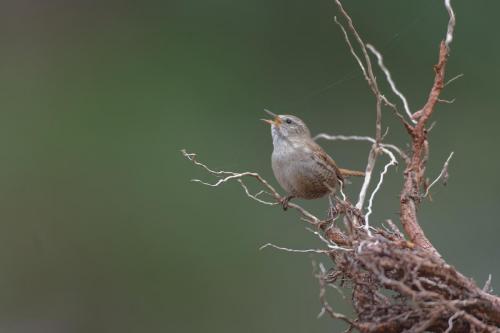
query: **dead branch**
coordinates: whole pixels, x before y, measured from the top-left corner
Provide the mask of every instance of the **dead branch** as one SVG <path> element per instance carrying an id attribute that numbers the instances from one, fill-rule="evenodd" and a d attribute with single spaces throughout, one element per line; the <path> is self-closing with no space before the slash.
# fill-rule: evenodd
<path id="1" fill-rule="evenodd" d="M 412 118 L 417 121 L 416 125 L 407 127 L 407 129 L 411 137 L 412 153 L 411 160 L 407 165 L 404 174 L 404 184 L 400 196 L 400 217 L 403 227 L 410 238 L 415 244 L 439 256 L 439 253 L 425 235 L 418 221 L 416 209 L 421 199 L 420 190 L 425 181 L 424 175 L 425 171 L 425 166 L 428 154 L 428 145 L 426 124 L 435 110 L 435 106 L 439 101 L 440 94 L 445 85 L 445 71 L 450 50 L 449 46 L 453 38 L 453 34 L 456 21 L 454 12 L 451 6 L 450 0 L 445 0 L 445 6 L 449 14 L 449 19 L 446 36 L 445 40 L 441 42 L 439 52 L 438 63 L 434 66 L 435 74 L 434 82 L 428 97 L 427 101 L 422 109 L 412 115 Z"/>
<path id="2" fill-rule="evenodd" d="M 443 40 L 440 46 L 439 58 L 438 63 L 435 67 L 435 79 L 427 101 L 423 108 L 418 115 L 414 113 L 414 118 L 418 119 L 417 124 L 411 128 L 410 137 L 411 135 L 412 153 L 410 163 L 407 164 L 404 174 L 404 182 L 403 189 L 400 195 L 400 216 L 403 227 L 410 238 L 416 245 L 428 250 L 439 256 L 439 253 L 425 235 L 419 224 L 416 211 L 421 199 L 420 190 L 424 182 L 425 164 L 426 157 L 427 135 L 426 124 L 434 111 L 440 94 L 444 86 L 445 72 L 448 54 L 448 48 Z"/>
<path id="3" fill-rule="evenodd" d="M 292 253 L 315 253 L 325 255 L 332 259 L 336 266 L 327 273 L 324 269 L 316 275 L 320 284 L 321 313 L 326 313 L 333 318 L 342 320 L 361 332 L 417 332 L 425 330 L 439 332 L 449 329 L 449 332 L 460 332 L 475 329 L 486 332 L 499 332 L 496 326 L 500 325 L 500 299 L 475 285 L 473 281 L 465 277 L 438 257 L 406 240 L 393 223 L 388 222 L 393 232 L 373 228 L 372 234 L 368 234 L 364 227 L 364 215 L 348 201 L 337 200 L 330 218 L 322 221 L 299 206 L 293 206 L 314 229 L 309 229 L 327 248 L 297 250 L 267 243 L 261 249 L 269 247 Z M 353 291 L 352 300 L 357 316 L 355 320 L 334 311 L 326 300 L 326 286 L 337 287 L 349 282 Z M 255 178 L 278 201 L 281 197 L 268 182 L 256 173 L 248 172 L 239 173 L 213 170 L 195 159 L 196 155 L 182 151 L 185 157 L 219 179 L 214 183 L 201 182 L 208 186 L 218 186 L 232 180 L 240 181 L 245 177 Z M 265 205 L 269 203 L 249 194 L 248 188 L 243 187 L 249 198 Z M 334 223 L 341 216 L 345 217 L 346 225 L 342 229 Z M 395 295 L 385 296 L 381 290 L 391 290 Z"/>
<path id="4" fill-rule="evenodd" d="M 365 178 L 360 192 L 358 201 L 356 205 L 357 209 L 362 209 L 367 193 L 368 189 L 379 152 L 379 145 L 382 139 L 381 124 L 382 113 L 381 108 L 383 99 L 378 86 L 377 81 L 373 73 L 372 64 L 364 43 L 353 24 L 353 22 L 351 18 L 343 8 L 340 1 L 336 0 L 336 3 L 340 11 L 347 21 L 349 29 L 353 34 L 364 56 L 364 63 L 361 59 L 353 47 L 348 34 L 345 28 L 335 17 L 335 21 L 342 31 L 347 44 L 352 55 L 353 55 L 361 69 L 368 84 L 376 99 L 376 110 L 375 141 L 369 154 L 367 164 L 365 170 Z M 369 225 L 366 225 L 366 229 L 369 230 Z"/>
<path id="5" fill-rule="evenodd" d="M 189 153 L 183 148 L 180 153 L 196 165 L 201 167 L 218 178 L 217 182 L 211 183 L 204 182 L 198 179 L 193 179 L 192 181 L 201 183 L 207 186 L 216 187 L 232 180 L 237 180 L 250 198 L 264 204 L 273 205 L 283 200 L 283 197 L 263 178 L 257 173 L 253 172 L 245 172 L 239 173 L 228 171 L 216 171 L 209 168 L 204 164 L 197 161 L 195 153 Z M 276 201 L 275 203 L 271 202 L 266 202 L 256 197 L 262 192 L 255 195 L 250 194 L 246 186 L 243 181 L 243 178 L 248 178 L 250 177 L 255 179 L 265 187 L 271 194 L 271 195 Z M 320 224 L 321 220 L 300 206 L 294 203 L 289 203 L 288 207 L 299 211 L 306 221 L 314 225 Z"/>

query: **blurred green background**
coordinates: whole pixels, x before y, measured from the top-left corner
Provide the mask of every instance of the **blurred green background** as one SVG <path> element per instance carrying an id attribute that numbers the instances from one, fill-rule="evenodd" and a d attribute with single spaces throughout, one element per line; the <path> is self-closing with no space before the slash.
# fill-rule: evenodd
<path id="1" fill-rule="evenodd" d="M 257 0 L 253 1 L 79 1 L 19 0 L 0 3 L 0 197 L 0 332 L 339 332 L 344 326 L 325 317 L 318 320 L 318 286 L 311 273 L 311 257 L 258 248 L 268 242 L 297 249 L 320 246 L 294 212 L 261 205 L 247 199 L 236 182 L 214 190 L 188 180 L 211 177 L 182 158 L 179 149 L 186 148 L 214 168 L 258 171 L 277 186 L 270 168 L 271 141 L 269 129 L 259 121 L 265 108 L 302 117 L 314 133 L 374 135 L 374 101 L 332 18 L 337 14 L 332 0 L 310 1 Z M 496 42 L 498 1 L 453 1 L 458 21 L 447 76 L 466 75 L 445 89 L 443 98 L 456 98 L 454 105 L 440 104 L 433 120 L 438 121 L 430 136 L 432 153 L 428 169 L 429 178 L 437 175 L 450 151 L 454 151 L 448 187 L 436 186 L 432 192 L 434 202 L 424 202 L 420 210 L 421 223 L 432 241 L 450 263 L 482 285 L 492 272 L 494 289 L 500 289 L 498 199 L 500 159 L 498 155 L 500 48 Z M 440 0 L 344 1 L 364 38 L 382 51 L 395 79 L 415 111 L 423 105 L 431 84 L 438 43 L 444 35 L 448 17 Z M 388 217 L 397 222 L 402 166 L 392 171 L 376 200 L 372 223 L 378 225 Z M 321 142 L 342 167 L 363 169 L 369 145 L 350 142 Z M 386 109 L 383 124 L 391 128 L 386 140 L 405 147 L 407 135 Z M 326 199 L 301 204 L 324 217 Z M 331 303 L 339 310 L 348 311 L 349 303 L 332 290 Z M 347 191 L 353 197 L 361 184 L 355 180 Z M 387 95 L 397 102 L 383 83 Z"/>

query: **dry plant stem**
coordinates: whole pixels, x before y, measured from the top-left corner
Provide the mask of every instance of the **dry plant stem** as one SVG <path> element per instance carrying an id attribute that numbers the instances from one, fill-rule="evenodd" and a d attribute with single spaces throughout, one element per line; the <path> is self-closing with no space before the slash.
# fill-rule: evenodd
<path id="1" fill-rule="evenodd" d="M 434 83 L 430 92 L 427 102 L 419 113 L 417 124 L 409 129 L 412 143 L 412 155 L 404 173 L 404 183 L 402 191 L 400 195 L 400 218 L 405 232 L 416 245 L 430 251 L 436 255 L 440 256 L 438 252 L 425 235 L 418 221 L 417 214 L 417 207 L 421 199 L 420 188 L 423 183 L 424 178 L 427 143 L 427 135 L 426 124 L 434 111 L 445 82 L 445 71 L 448 54 L 448 48 L 443 40 L 440 45 L 439 59 L 438 63 L 435 67 L 435 74 Z"/>
<path id="2" fill-rule="evenodd" d="M 412 142 L 412 153 L 410 158 L 405 159 L 407 166 L 405 173 L 404 187 L 400 198 L 402 223 L 407 234 L 416 246 L 424 250 L 420 264 L 411 270 L 414 281 L 414 287 L 397 277 L 393 278 L 386 276 L 386 270 L 393 271 L 402 268 L 400 259 L 412 265 L 419 261 L 414 258 L 403 259 L 408 252 L 395 253 L 393 258 L 400 262 L 386 262 L 383 269 L 377 267 L 377 262 L 382 263 L 390 257 L 390 252 L 396 248 L 392 246 L 378 253 L 383 256 L 376 255 L 368 260 L 362 260 L 365 267 L 381 281 L 384 287 L 398 292 L 415 302 L 421 297 L 425 299 L 432 297 L 436 298 L 438 306 L 426 311 L 427 305 L 423 303 L 414 310 L 401 308 L 401 315 L 393 316 L 393 320 L 383 320 L 373 315 L 379 304 L 369 301 L 366 307 L 362 306 L 363 300 L 370 299 L 373 289 L 362 287 L 363 292 L 359 295 L 354 287 L 353 299 L 356 311 L 361 315 L 365 310 L 370 313 L 365 322 L 357 322 L 355 327 L 362 332 L 422 332 L 428 329 L 434 331 L 455 331 L 454 326 L 460 332 L 466 329 L 472 331 L 499 332 L 497 326 L 500 325 L 500 301 L 498 297 L 486 293 L 469 280 L 443 262 L 435 248 L 426 237 L 417 220 L 416 208 L 421 198 L 420 189 L 423 182 L 429 147 L 425 125 L 433 112 L 436 103 L 440 102 L 439 96 L 443 87 L 446 62 L 455 24 L 455 17 L 449 0 L 444 1 L 450 16 L 446 39 L 441 45 L 438 64 L 435 68 L 436 76 L 427 102 L 422 110 L 410 117 L 415 126 L 406 123 L 396 111 L 411 136 Z M 337 260 L 338 273 L 347 274 L 354 280 L 361 276 L 367 278 L 369 274 L 359 272 L 349 273 L 353 262 L 349 259 L 349 265 L 344 267 Z M 349 16 L 342 7 L 339 0 L 335 0 L 339 9 L 346 19 L 352 32 L 360 44 L 361 49 L 365 52 L 364 44 L 357 33 Z M 350 49 L 359 64 L 372 90 L 377 95 L 376 86 L 371 85 L 370 77 L 350 44 L 346 31 L 341 27 Z M 470 305 L 479 306 L 475 311 L 467 307 L 468 312 L 454 305 L 464 303 L 459 300 L 447 301 L 449 297 L 471 299 Z M 427 272 L 415 273 L 428 261 L 435 262 L 436 267 Z M 376 249 L 380 244 L 362 241 L 356 252 L 363 248 Z M 390 73 L 383 64 L 381 55 L 373 48 L 372 50 L 379 60 L 379 64 L 386 75 L 390 80 Z M 425 288 L 442 288 L 442 294 Z M 402 94 L 391 84 L 393 90 L 400 98 Z M 453 291 L 452 279 L 457 284 L 458 290 Z M 398 309 L 395 304 L 387 309 L 391 311 Z M 454 323 L 464 317 L 459 325 Z M 449 159 L 443 168 L 445 173 Z M 476 303 L 475 298 L 480 298 L 481 302 Z M 487 305 L 477 305 L 484 301 Z M 401 322 L 396 318 L 405 318 Z M 420 274 L 428 275 L 420 278 Z M 421 293 L 416 293 L 415 288 Z M 386 101 L 385 96 L 381 100 Z M 409 272 L 403 268 L 403 272 Z"/>
<path id="3" fill-rule="evenodd" d="M 386 175 L 388 171 L 390 166 L 396 166 L 398 163 L 393 153 L 389 150 L 387 148 L 381 147 L 381 151 L 388 156 L 389 156 L 390 160 L 384 167 L 382 172 L 380 174 L 379 181 L 374 189 L 371 194 L 368 202 L 369 202 L 367 209 L 367 213 L 365 215 L 366 225 L 370 225 L 368 223 L 369 216 L 372 214 L 373 210 L 372 212 L 373 203 L 375 196 L 380 189 L 382 185 L 384 180 L 384 176 Z"/>
<path id="4" fill-rule="evenodd" d="M 424 181 L 425 165 L 428 154 L 428 148 L 426 124 L 433 113 L 436 105 L 439 101 L 440 94 L 445 85 L 445 72 L 449 50 L 449 46 L 453 38 L 453 34 L 456 21 L 454 12 L 452 8 L 449 0 L 445 0 L 445 6 L 449 14 L 449 19 L 446 36 L 445 40 L 441 42 L 439 52 L 438 62 L 435 66 L 435 76 L 433 85 L 429 94 L 428 99 L 422 110 L 414 115 L 418 123 L 414 126 L 406 126 L 412 141 L 412 154 L 410 162 L 407 165 L 404 175 L 404 183 L 402 191 L 400 195 L 400 216 L 403 227 L 410 238 L 416 245 L 425 249 L 440 257 L 439 253 L 425 235 L 418 221 L 416 210 L 420 200 L 420 188 Z"/>
<path id="5" fill-rule="evenodd" d="M 443 184 L 446 184 L 448 176 L 448 171 L 449 163 L 455 152 L 451 152 L 449 156 L 445 162 L 442 169 L 440 173 L 432 183 L 426 188 L 425 193 L 422 197 L 427 197 L 431 188 L 440 180 L 443 179 Z"/>
<path id="6" fill-rule="evenodd" d="M 346 135 L 331 135 L 324 133 L 320 133 L 313 138 L 314 140 L 323 139 L 334 141 L 338 140 L 343 141 L 363 141 L 370 142 L 375 145 L 376 141 L 374 138 L 368 136 Z M 378 145 L 382 148 L 386 148 L 387 150 L 391 150 L 395 152 L 405 161 L 409 161 L 409 157 L 402 149 L 397 146 L 393 144 L 381 143 Z"/>
<path id="7" fill-rule="evenodd" d="M 424 151 L 426 144 L 426 134 L 425 125 L 439 99 L 440 92 L 444 86 L 444 75 L 449 46 L 452 40 L 455 23 L 455 17 L 449 1 L 444 2 L 450 16 L 450 20 L 448 26 L 446 40 L 442 42 L 438 65 L 436 65 L 436 74 L 435 81 L 427 102 L 423 109 L 419 113 L 420 119 L 410 119 L 416 124 L 412 126 L 405 122 L 405 127 L 412 137 L 412 156 L 405 173 L 405 179 L 404 188 L 400 197 L 401 209 L 401 218 L 404 229 L 415 244 L 429 250 L 439 256 L 438 252 L 426 237 L 417 220 L 416 208 L 420 197 L 419 190 L 425 168 L 425 156 Z M 360 210 L 363 205 L 377 157 L 380 151 L 379 146 L 381 139 L 381 102 L 386 100 L 380 92 L 376 79 L 373 74 L 371 62 L 364 42 L 355 28 L 351 18 L 345 10 L 339 0 L 335 0 L 340 11 L 348 23 L 349 29 L 355 37 L 364 56 L 366 64 L 366 69 L 353 48 L 345 28 L 336 20 L 337 24 L 341 27 L 350 50 L 360 66 L 369 86 L 377 99 L 376 108 L 377 113 L 376 126 L 376 142 L 373 146 L 368 159 L 365 178 L 356 207 Z M 378 58 L 380 66 L 390 83 L 394 93 L 402 99 L 407 113 L 411 115 L 404 95 L 397 90 L 388 70 L 383 63 L 382 56 L 372 45 L 367 46 Z M 415 170 L 410 174 L 408 170 Z M 367 222 L 366 227 L 370 227 Z"/>
<path id="8" fill-rule="evenodd" d="M 380 146 L 382 138 L 381 121 L 382 123 L 382 113 L 381 109 L 384 98 L 379 89 L 376 78 L 373 73 L 372 63 L 364 42 L 357 31 L 351 18 L 345 10 L 339 0 L 335 0 L 337 6 L 340 12 L 346 20 L 350 31 L 354 36 L 363 55 L 364 63 L 363 62 L 354 49 L 350 41 L 348 33 L 341 23 L 335 18 L 335 22 L 340 26 L 347 44 L 352 54 L 357 61 L 363 73 L 366 80 L 376 99 L 375 141 L 369 154 L 367 164 L 365 170 L 365 178 L 359 194 L 358 200 L 355 207 L 360 210 L 363 208 L 367 195 L 368 190 L 377 158 L 380 153 Z M 365 229 L 370 236 L 370 227 L 367 219 L 364 224 Z"/>
<path id="9" fill-rule="evenodd" d="M 233 180 L 237 180 L 250 198 L 264 204 L 270 205 L 277 204 L 283 197 L 263 178 L 258 173 L 252 172 L 245 172 L 239 173 L 228 171 L 216 171 L 209 168 L 204 164 L 196 160 L 196 153 L 189 153 L 184 149 L 180 150 L 185 157 L 196 165 L 200 166 L 212 175 L 219 177 L 218 181 L 214 183 L 207 183 L 197 179 L 193 179 L 192 181 L 201 183 L 207 186 L 216 187 L 221 185 L 226 182 Z M 249 177 L 254 178 L 264 186 L 269 191 L 271 196 L 275 198 L 278 202 L 267 202 L 257 198 L 257 195 L 252 195 L 241 179 Z M 299 211 L 306 221 L 314 225 L 320 224 L 321 220 L 300 206 L 294 203 L 289 203 L 288 207 Z"/>
<path id="10" fill-rule="evenodd" d="M 321 263 L 318 268 L 318 266 L 314 260 L 313 263 L 313 272 L 318 280 L 320 288 L 320 292 L 319 297 L 322 304 L 322 308 L 320 314 L 319 312 L 318 318 L 322 316 L 324 313 L 328 313 L 332 318 L 342 320 L 349 324 L 353 328 L 355 325 L 348 317 L 342 314 L 335 312 L 334 310 L 328 302 L 326 298 L 326 287 L 329 285 L 326 281 L 326 271 Z"/>
<path id="11" fill-rule="evenodd" d="M 326 245 L 327 249 L 312 249 L 298 250 L 267 244 L 261 248 L 270 247 L 291 253 L 316 253 L 327 255 L 335 261 L 336 265 L 333 271 L 327 272 L 320 266 L 321 273 L 317 275 L 320 283 L 320 297 L 323 313 L 344 321 L 360 332 L 421 332 L 426 329 L 435 332 L 442 332 L 453 325 L 449 332 L 461 332 L 466 328 L 487 332 L 499 332 L 495 326 L 500 325 L 500 299 L 477 287 L 474 282 L 464 276 L 435 256 L 406 242 L 394 224 L 388 222 L 394 231 L 392 234 L 373 228 L 374 232 L 370 237 L 364 228 L 357 228 L 356 221 L 363 221 L 363 216 L 349 202 L 337 201 L 334 211 L 345 216 L 350 226 L 344 231 L 335 226 L 335 218 L 331 221 L 321 221 L 297 205 L 305 221 L 313 225 L 315 229 L 308 229 Z M 219 179 L 213 183 L 200 182 L 208 186 L 216 187 L 230 181 L 240 181 L 248 197 L 262 204 L 270 203 L 257 197 L 261 193 L 267 193 L 277 200 L 281 197 L 259 174 L 251 172 L 236 173 L 229 171 L 217 171 L 196 160 L 196 155 L 182 150 L 183 155 L 193 163 Z M 332 286 L 339 277 L 353 284 L 353 304 L 358 318 L 354 320 L 334 311 L 326 300 L 326 286 Z M 242 182 L 246 178 L 254 178 L 268 191 L 252 194 Z M 393 290 L 398 296 L 392 298 L 382 295 L 381 289 Z"/>
<path id="12" fill-rule="evenodd" d="M 397 89 L 396 85 L 392 79 L 390 72 L 384 64 L 383 61 L 383 57 L 380 52 L 377 51 L 373 45 L 367 44 L 366 47 L 377 57 L 378 63 L 379 66 L 385 75 L 388 82 L 391 88 L 395 95 L 397 95 L 401 100 L 403 104 L 405 110 L 407 114 L 410 118 L 411 119 L 412 114 L 405 96 Z"/>
<path id="13" fill-rule="evenodd" d="M 381 187 L 385 175 L 388 171 L 388 167 L 398 165 L 398 162 L 393 152 L 393 151 L 397 153 L 402 158 L 406 161 L 408 161 L 408 157 L 401 149 L 396 146 L 392 144 L 379 143 L 378 145 L 381 153 L 382 153 L 388 156 L 390 160 L 384 167 L 383 171 L 380 174 L 379 182 L 377 184 L 375 188 L 372 192 L 369 198 L 367 207 L 367 211 L 364 217 L 365 219 L 365 228 L 370 228 L 369 223 L 369 217 L 373 211 L 373 204 L 375 196 Z M 360 136 L 352 135 L 348 136 L 344 135 L 329 135 L 324 133 L 320 133 L 314 137 L 314 141 L 321 138 L 333 141 L 337 140 L 350 141 L 363 141 L 370 142 L 374 145 L 376 145 L 376 139 L 366 136 Z M 369 155 L 369 161 L 373 158 L 371 155 L 374 151 L 372 148 Z M 345 201 L 345 194 L 344 199 Z"/>

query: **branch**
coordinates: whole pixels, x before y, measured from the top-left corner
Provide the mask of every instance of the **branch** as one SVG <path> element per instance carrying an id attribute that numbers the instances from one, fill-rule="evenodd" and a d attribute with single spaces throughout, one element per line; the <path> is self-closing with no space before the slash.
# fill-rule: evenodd
<path id="1" fill-rule="evenodd" d="M 435 67 L 435 79 L 427 101 L 422 110 L 415 114 L 413 118 L 418 118 L 418 122 L 411 131 L 412 149 L 411 161 L 407 165 L 404 175 L 404 182 L 403 189 L 400 195 L 400 216 L 403 227 L 410 238 L 416 245 L 430 251 L 439 257 L 439 253 L 425 235 L 418 221 L 416 209 L 420 201 L 420 188 L 423 183 L 425 170 L 425 162 L 427 158 L 428 150 L 426 124 L 433 113 L 438 102 L 439 96 L 444 86 L 445 72 L 448 54 L 448 48 L 445 42 L 441 42 L 438 63 Z"/>
<path id="2" fill-rule="evenodd" d="M 405 161 L 408 160 L 408 156 L 399 148 L 393 144 L 389 144 L 379 143 L 380 151 L 388 156 L 390 160 L 384 167 L 384 168 L 380 175 L 379 181 L 370 196 L 369 201 L 367 208 L 367 212 L 365 216 L 365 226 L 369 226 L 369 217 L 372 213 L 373 202 L 376 194 L 379 190 L 383 182 L 385 174 L 387 173 L 389 167 L 398 165 L 397 159 L 391 150 L 392 150 L 399 154 Z M 376 145 L 376 139 L 366 136 L 359 136 L 353 135 L 349 136 L 341 135 L 331 135 L 320 133 L 314 137 L 314 141 L 321 138 L 333 141 L 337 140 L 348 141 L 352 140 L 355 141 L 365 141 Z"/>
<path id="3" fill-rule="evenodd" d="M 274 205 L 282 200 L 282 196 L 263 178 L 258 173 L 252 172 L 246 172 L 238 173 L 230 171 L 216 171 L 211 169 L 204 164 L 196 160 L 196 153 L 189 153 L 184 149 L 180 150 L 185 157 L 196 165 L 201 167 L 213 175 L 220 178 L 214 183 L 208 183 L 194 178 L 192 181 L 201 183 L 207 186 L 213 187 L 217 187 L 229 181 L 234 180 L 238 181 L 243 188 L 248 197 L 260 203 L 268 205 Z M 250 194 L 247 187 L 243 182 L 243 178 L 247 178 L 249 177 L 255 179 L 263 185 L 278 202 L 274 203 L 264 201 L 258 198 L 262 191 L 254 195 Z M 294 203 L 289 203 L 288 207 L 296 210 L 300 212 L 306 221 L 314 225 L 317 225 L 322 221 L 300 206 Z"/>
<path id="4" fill-rule="evenodd" d="M 335 312 L 334 310 L 328 302 L 326 298 L 326 287 L 328 283 L 327 280 L 327 272 L 322 264 L 319 265 L 319 269 L 315 261 L 313 261 L 313 272 L 318 281 L 320 288 L 319 296 L 322 306 L 320 313 L 318 314 L 318 318 L 322 316 L 324 313 L 328 313 L 333 319 L 337 319 L 342 320 L 349 324 L 351 328 L 352 327 L 357 327 L 357 324 L 350 319 L 346 316 L 342 314 Z"/>
<path id="5" fill-rule="evenodd" d="M 397 89 L 395 84 L 390 73 L 390 72 L 384 64 L 383 61 L 383 57 L 380 52 L 377 51 L 373 45 L 369 44 L 367 44 L 367 48 L 375 55 L 378 61 L 378 64 L 381 69 L 385 75 L 388 82 L 392 90 L 401 100 L 403 104 L 405 110 L 411 121 L 416 122 L 416 121 L 412 119 L 412 112 L 411 112 L 407 101 L 405 96 Z"/>
<path id="6" fill-rule="evenodd" d="M 320 133 L 313 138 L 313 140 L 324 139 L 332 141 L 340 140 L 341 141 L 365 141 L 374 144 L 377 142 L 374 138 L 368 136 L 348 135 L 331 135 L 324 133 Z M 380 147 L 392 150 L 398 154 L 402 158 L 406 161 L 410 159 L 405 152 L 394 144 L 380 143 Z"/>
<path id="7" fill-rule="evenodd" d="M 339 0 L 335 0 L 335 1 L 340 12 L 346 20 L 350 31 L 354 36 L 364 56 L 364 65 L 359 56 L 358 56 L 351 43 L 347 32 L 343 25 L 335 18 L 335 22 L 338 24 L 342 31 L 347 44 L 352 54 L 355 58 L 363 73 L 366 80 L 376 99 L 376 114 L 375 137 L 375 142 L 370 151 L 365 171 L 365 176 L 363 184 L 359 194 L 358 202 L 356 204 L 356 208 L 362 209 L 367 193 L 368 189 L 379 152 L 379 145 L 382 139 L 381 124 L 382 115 L 381 108 L 383 97 L 379 90 L 377 82 L 373 72 L 371 61 L 365 46 L 365 44 L 354 26 L 351 18 L 345 10 Z M 369 232 L 369 226 L 367 223 L 365 227 Z"/>
<path id="8" fill-rule="evenodd" d="M 427 132 L 425 125 L 433 112 L 436 104 L 440 101 L 439 96 L 444 86 L 445 69 L 451 41 L 452 41 L 455 24 L 455 16 L 449 0 L 445 0 L 445 5 L 450 17 L 447 30 L 446 39 L 441 44 L 438 64 L 435 67 L 435 80 L 427 101 L 422 110 L 412 113 L 404 96 L 397 88 L 388 69 L 384 64 L 382 55 L 371 45 L 366 45 L 355 28 L 351 18 L 345 10 L 339 0 L 335 0 L 340 12 L 347 21 L 349 29 L 354 36 L 364 56 L 365 65 L 354 49 L 350 41 L 346 30 L 336 18 L 335 21 L 341 28 L 350 50 L 360 67 L 377 101 L 376 135 L 374 144 L 368 158 L 365 180 L 361 189 L 358 202 L 355 206 L 359 209 L 363 206 L 377 157 L 380 151 L 381 131 L 381 105 L 382 101 L 393 108 L 398 115 L 394 105 L 387 100 L 380 92 L 377 82 L 374 76 L 370 59 L 368 55 L 367 48 L 377 57 L 379 65 L 391 87 L 392 91 L 402 100 L 405 110 L 410 119 L 415 125 L 413 126 L 405 122 L 403 118 L 399 116 L 412 139 L 412 157 L 407 161 L 407 165 L 403 190 L 400 196 L 401 220 L 405 231 L 416 245 L 425 248 L 439 256 L 438 252 L 426 237 L 417 220 L 416 209 L 420 199 L 420 190 L 424 173 L 428 150 L 428 145 L 426 140 Z M 368 222 L 365 228 L 369 228 Z"/>
<path id="9" fill-rule="evenodd" d="M 442 169 L 440 173 L 436 178 L 427 188 L 425 193 L 423 197 L 427 197 L 427 196 L 429 193 L 430 188 L 436 184 L 440 179 L 444 178 L 444 183 L 445 185 L 448 178 L 448 171 L 449 163 L 454 154 L 454 152 L 451 152 L 449 156 L 445 162 Z"/>
<path id="10" fill-rule="evenodd" d="M 278 246 L 271 243 L 267 243 L 259 248 L 259 250 L 262 250 L 268 247 L 271 247 L 281 251 L 297 253 L 311 253 L 328 254 L 329 252 L 328 250 L 318 249 L 306 249 L 304 250 L 292 249 Z"/>
<path id="11" fill-rule="evenodd" d="M 383 182 L 385 174 L 387 173 L 388 169 L 392 166 L 396 166 L 398 163 L 393 153 L 389 150 L 383 147 L 381 147 L 382 152 L 389 156 L 390 157 L 390 161 L 385 165 L 383 170 L 380 175 L 379 181 L 377 184 L 370 197 L 366 215 L 365 216 L 366 223 L 368 226 L 368 221 L 369 217 L 372 213 L 372 211 L 373 201 L 376 194 L 379 190 Z"/>
<path id="12" fill-rule="evenodd" d="M 335 22 L 341 29 L 350 51 L 360 67 L 369 86 L 376 99 L 376 113 L 375 136 L 374 141 L 370 140 L 373 144 L 368 156 L 365 172 L 365 177 L 360 191 L 358 200 L 356 204 L 356 208 L 361 210 L 365 202 L 378 155 L 382 152 L 387 152 L 388 148 L 393 149 L 394 145 L 382 145 L 381 141 L 383 139 L 381 130 L 382 124 L 382 103 L 390 107 L 406 128 L 411 127 L 404 118 L 398 111 L 395 105 L 388 100 L 380 91 L 375 75 L 373 73 L 372 63 L 367 50 L 367 46 L 377 56 L 386 76 L 390 81 L 394 91 L 402 100 L 408 114 L 411 115 L 407 102 L 403 95 L 396 89 L 389 72 L 383 65 L 382 56 L 370 45 L 366 46 L 355 27 L 351 17 L 345 10 L 339 0 L 335 0 L 337 7 L 347 22 L 349 30 L 354 37 L 363 55 L 364 63 L 354 49 L 346 29 L 335 17 Z M 368 218 L 372 210 L 372 204 L 374 196 L 380 187 L 384 176 L 387 171 L 389 166 L 397 164 L 391 157 L 391 162 L 384 167 L 384 171 L 381 174 L 380 181 L 377 185 L 370 198 L 364 226 L 366 231 L 370 234 L 370 228 Z M 406 155 L 402 153 L 400 149 L 395 150 L 407 161 L 408 159 Z M 361 139 L 360 136 L 355 139 Z"/>

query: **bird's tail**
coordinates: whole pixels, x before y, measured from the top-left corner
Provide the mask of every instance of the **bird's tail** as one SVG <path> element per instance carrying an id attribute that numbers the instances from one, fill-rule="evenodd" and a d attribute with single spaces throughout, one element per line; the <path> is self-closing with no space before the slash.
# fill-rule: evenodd
<path id="1" fill-rule="evenodd" d="M 365 176 L 365 172 L 360 171 L 356 171 L 352 170 L 339 168 L 339 170 L 342 176 L 345 177 L 354 177 L 352 176 L 359 177 L 363 177 Z"/>

